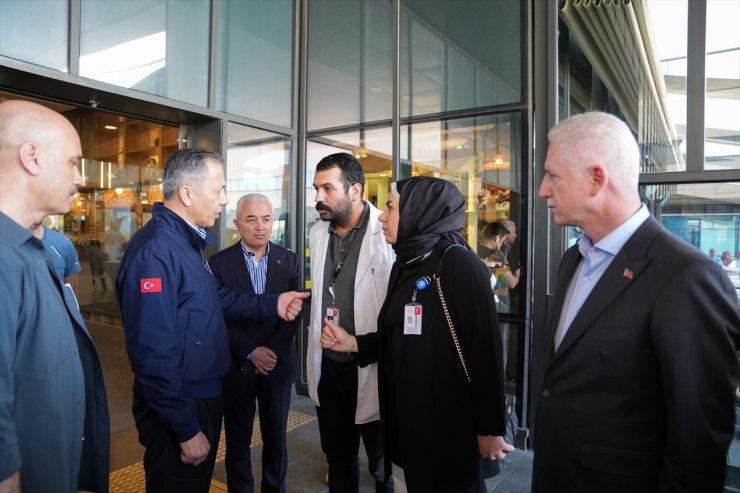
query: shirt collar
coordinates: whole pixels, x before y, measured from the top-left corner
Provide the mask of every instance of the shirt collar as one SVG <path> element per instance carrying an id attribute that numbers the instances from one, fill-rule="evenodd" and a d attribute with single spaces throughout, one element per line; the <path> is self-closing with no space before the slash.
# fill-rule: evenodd
<path id="1" fill-rule="evenodd" d="M 0 212 L 0 232 L 1 230 L 0 239 L 3 243 L 16 247 L 30 240 L 35 245 L 40 248 L 44 248 L 40 240 L 37 239 L 28 229 L 24 228 L 4 213 Z"/>
<path id="2" fill-rule="evenodd" d="M 255 255 L 245 244 L 241 239 L 240 243 L 243 253 L 248 256 L 255 257 Z M 263 258 L 267 258 L 269 254 L 270 248 L 270 241 L 268 241 L 266 245 L 266 249 Z"/>
<path id="3" fill-rule="evenodd" d="M 595 244 L 593 244 L 591 239 L 585 234 L 580 237 L 578 241 L 578 245 L 581 255 L 587 258 L 592 247 L 615 256 L 629 239 L 637 230 L 649 217 L 649 213 L 645 204 L 642 204 L 640 208 L 628 219 Z"/>
<path id="4" fill-rule="evenodd" d="M 207 230 L 204 228 L 198 227 L 183 219 L 201 238 L 205 240 L 207 235 Z"/>

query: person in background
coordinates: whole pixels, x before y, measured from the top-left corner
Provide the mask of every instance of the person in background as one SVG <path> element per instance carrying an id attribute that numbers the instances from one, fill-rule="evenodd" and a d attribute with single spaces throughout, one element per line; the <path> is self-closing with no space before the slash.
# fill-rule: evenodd
<path id="1" fill-rule="evenodd" d="M 517 237 L 517 231 L 516 224 L 511 220 L 503 220 L 499 222 L 509 232 L 504 238 L 502 242 L 501 251 L 504 253 L 505 261 L 508 265 L 516 265 L 519 260 L 517 255 L 514 256 L 512 252 L 513 245 Z"/>
<path id="2" fill-rule="evenodd" d="M 493 222 L 488 225 L 484 232 L 484 237 L 490 237 L 493 251 L 492 257 L 496 259 L 496 263 L 491 265 L 493 276 L 492 281 L 496 299 L 498 313 L 510 313 L 510 306 L 509 289 L 515 288 L 518 284 L 520 277 L 520 269 L 512 271 L 506 259 L 506 255 L 502 251 L 504 242 L 509 233 L 502 223 Z"/>
<path id="3" fill-rule="evenodd" d="M 35 229 L 33 234 L 43 243 L 50 261 L 54 268 L 59 278 L 75 290 L 77 276 L 81 269 L 74 245 L 69 238 L 65 235 L 47 227 L 42 223 Z"/>
<path id="4" fill-rule="evenodd" d="M 488 238 L 492 249 L 492 257 L 496 261 L 484 261 L 492 272 L 491 283 L 496 304 L 497 313 L 510 313 L 511 301 L 510 290 L 517 287 L 520 277 L 520 268 L 512 272 L 508 263 L 506 254 L 503 253 L 504 242 L 510 232 L 500 222 L 493 222 L 487 225 L 483 232 L 483 239 Z M 498 323 L 501 330 L 503 345 L 503 365 L 507 375 L 515 375 L 515 369 L 508 370 L 509 354 L 516 351 L 514 347 L 510 348 L 511 326 L 507 323 Z"/>
<path id="5" fill-rule="evenodd" d="M 723 268 L 728 269 L 736 269 L 737 265 L 736 261 L 732 257 L 730 251 L 723 251 L 720 260 Z"/>
<path id="6" fill-rule="evenodd" d="M 222 380 L 230 368 L 228 334 L 224 319 L 261 321 L 276 316 L 292 321 L 300 313 L 302 300 L 307 294 L 293 292 L 271 295 L 240 294 L 218 286 L 203 255 L 204 249 L 215 239 L 210 229 L 227 203 L 223 159 L 218 153 L 202 148 L 189 148 L 175 151 L 166 162 L 163 174 L 164 203 L 154 203 L 152 218 L 127 243 L 116 278 L 116 293 L 123 320 L 127 351 L 134 375 L 132 410 L 141 444 L 145 447 L 144 464 L 147 492 L 205 493 L 209 491 L 223 417 L 221 396 Z"/>
<path id="7" fill-rule="evenodd" d="M 511 220 L 503 220 L 499 223 L 508 231 L 502 242 L 501 249 L 511 277 L 507 279 L 506 291 L 502 293 L 501 297 L 505 304 L 507 313 L 518 313 L 519 299 L 520 290 L 516 289 L 519 284 L 523 270 L 518 249 L 513 249 L 513 245 L 517 238 L 517 228 L 515 222 Z M 514 379 L 516 372 L 516 356 L 518 345 L 518 329 L 515 325 L 513 332 L 509 324 L 501 324 L 504 329 L 504 364 L 507 380 Z"/>
<path id="8" fill-rule="evenodd" d="M 476 251 L 478 256 L 490 267 L 492 267 L 496 264 L 503 264 L 503 259 L 499 257 L 500 253 L 497 250 L 496 239 L 493 234 L 493 228 L 489 222 L 484 222 L 482 226 L 478 229 L 479 233 L 478 246 Z"/>
<path id="9" fill-rule="evenodd" d="M 393 182 L 384 213 L 380 217 L 386 239 L 396 253 L 386 298 L 379 316 L 377 333 L 351 335 L 327 318 L 320 341 L 325 348 L 354 354 L 361 366 L 378 361 L 383 439 L 386 455 L 386 467 L 390 466 L 395 491 L 412 493 L 433 491 L 439 493 L 485 492 L 480 459 L 501 459 L 514 447 L 504 442 L 505 416 L 502 346 L 492 290 L 488 289 L 490 274 L 458 231 L 465 226 L 465 200 L 452 183 L 433 177 L 417 177 Z M 452 335 L 448 322 L 451 318 L 456 335 Z"/>
<path id="10" fill-rule="evenodd" d="M 0 419 L 0 492 L 71 493 L 81 490 L 103 493 L 108 492 L 110 434 L 108 408 L 102 368 L 95 346 L 80 313 L 70 288 L 64 285 L 56 274 L 43 245 L 32 233 L 47 215 L 68 212 L 82 180 L 77 166 L 82 154 L 79 136 L 70 122 L 60 114 L 35 103 L 17 100 L 0 102 L 0 256 Z"/>
<path id="11" fill-rule="evenodd" d="M 234 322 L 227 320 L 231 366 L 224 380 L 224 417 L 226 444 L 225 464 L 229 492 L 255 492 L 250 449 L 256 405 L 259 404 L 259 423 L 263 445 L 261 462 L 262 466 L 261 492 L 285 492 L 285 479 L 287 471 L 286 432 L 292 385 L 298 376 L 298 358 L 293 340 L 301 319 L 286 322 L 275 316 L 261 321 Z M 274 222 L 273 208 L 269 199 L 261 194 L 253 193 L 242 196 L 238 201 L 233 222 L 241 237 L 240 241 L 210 258 L 209 264 L 218 283 L 236 292 L 262 294 L 277 294 L 284 291 L 298 291 L 301 287 L 300 266 L 296 254 L 270 241 Z"/>
<path id="12" fill-rule="evenodd" d="M 718 264 L 720 264 L 720 258 L 718 257 L 716 252 L 717 252 L 715 248 L 711 248 L 708 253 L 710 259 L 712 259 L 712 261 Z"/>
<path id="13" fill-rule="evenodd" d="M 664 491 L 723 492 L 726 467 L 726 452 L 735 430 L 735 390 L 738 384 L 738 346 L 740 342 L 740 319 L 735 293 L 727 275 L 702 252 L 665 230 L 650 214 L 638 195 L 640 152 L 630 128 L 616 116 L 592 111 L 569 118 L 555 125 L 548 134 L 549 144 L 539 196 L 545 199 L 555 224 L 577 226 L 585 232 L 562 258 L 543 340 L 534 342 L 532 386 L 534 460 L 532 490 L 536 493 L 573 491 L 626 492 L 634 493 Z"/>
<path id="14" fill-rule="evenodd" d="M 98 239 L 90 239 L 88 242 L 88 254 L 91 277 L 93 288 L 97 289 L 96 280 L 97 279 L 103 291 L 107 291 L 107 284 L 105 274 L 105 254 L 103 248 L 103 243 Z"/>
<path id="15" fill-rule="evenodd" d="M 359 162 L 349 153 L 336 153 L 323 158 L 317 165 L 313 182 L 316 204 L 321 220 L 312 227 L 309 234 L 310 262 L 312 289 L 311 317 L 308 332 L 307 367 L 309 394 L 316 406 L 322 449 L 329 465 L 328 484 L 331 493 L 350 493 L 359 491 L 359 446 L 361 437 L 368 457 L 370 473 L 375 477 L 376 492 L 392 491 L 392 486 L 386 485 L 381 440 L 376 364 L 359 365 L 355 354 L 323 348 L 320 342 L 324 316 L 328 313 L 352 334 L 376 333 L 377 316 L 386 294 L 389 273 L 394 257 L 391 246 L 384 242 L 378 218 L 381 212 L 363 199 L 364 171 Z"/>

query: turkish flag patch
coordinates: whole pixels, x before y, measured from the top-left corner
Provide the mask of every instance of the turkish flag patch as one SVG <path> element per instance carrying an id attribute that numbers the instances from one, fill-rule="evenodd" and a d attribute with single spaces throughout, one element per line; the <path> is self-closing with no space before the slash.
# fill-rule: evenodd
<path id="1" fill-rule="evenodd" d="M 147 279 L 140 279 L 140 287 L 141 293 L 147 293 L 162 292 L 162 287 L 161 278 L 151 278 Z"/>

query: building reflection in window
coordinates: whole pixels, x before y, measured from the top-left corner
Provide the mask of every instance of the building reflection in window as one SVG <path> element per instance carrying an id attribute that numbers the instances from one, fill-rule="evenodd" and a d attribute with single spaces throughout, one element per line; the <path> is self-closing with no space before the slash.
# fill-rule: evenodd
<path id="1" fill-rule="evenodd" d="M 164 200 L 161 186 L 163 163 L 180 145 L 179 127 L 139 120 L 84 108 L 77 108 L 64 113 L 77 128 L 81 138 L 83 157 L 80 162 L 82 184 L 68 214 L 55 217 L 53 223 L 58 230 L 69 236 L 76 248 L 82 269 L 75 285 L 81 310 L 86 319 L 116 324 L 121 322 L 115 297 L 114 283 L 120 259 L 131 236 L 150 219 L 153 204 Z"/>

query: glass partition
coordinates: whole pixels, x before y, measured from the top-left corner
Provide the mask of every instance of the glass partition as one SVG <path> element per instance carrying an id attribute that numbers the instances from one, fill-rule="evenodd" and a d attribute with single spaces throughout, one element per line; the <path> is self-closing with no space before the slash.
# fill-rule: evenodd
<path id="1" fill-rule="evenodd" d="M 291 205 L 289 180 L 290 176 L 290 141 L 286 136 L 233 123 L 228 124 L 228 146 L 226 156 L 226 176 L 227 182 L 226 191 L 229 202 L 225 209 L 221 223 L 223 229 L 220 248 L 224 248 L 238 242 L 240 237 L 233 223 L 239 198 L 248 193 L 259 193 L 268 197 L 272 203 L 274 220 L 272 234 L 270 240 L 276 244 L 288 248 L 292 248 L 292 240 L 289 235 L 291 223 L 290 212 Z"/>
<path id="2" fill-rule="evenodd" d="M 740 19 L 740 2 L 707 0 L 707 23 L 705 69 L 706 77 L 705 124 L 705 170 L 740 169 L 740 32 L 737 19 Z"/>
<path id="3" fill-rule="evenodd" d="M 81 0 L 80 76 L 201 106 L 207 106 L 208 100 L 209 65 L 210 0 L 131 0 L 124 2 L 114 2 L 94 0 Z"/>
<path id="4" fill-rule="evenodd" d="M 391 119 L 392 72 L 392 2 L 388 0 L 312 0 L 308 5 L 308 45 L 307 76 L 308 98 L 307 129 L 313 130 L 381 120 Z"/>
<path id="5" fill-rule="evenodd" d="M 499 313 L 519 314 L 518 281 L 517 272 L 524 257 L 520 251 L 520 244 L 516 239 L 522 216 L 522 182 L 520 156 L 520 115 L 515 113 L 451 120 L 427 122 L 402 127 L 401 154 L 403 176 L 434 176 L 454 182 L 466 199 L 467 220 L 463 234 L 495 275 L 492 284 L 500 301 Z M 507 235 L 500 228 L 495 235 L 493 222 L 505 227 Z"/>
<path id="6" fill-rule="evenodd" d="M 702 183 L 640 186 L 641 190 L 652 213 L 664 227 L 711 257 L 713 261 L 722 266 L 734 285 L 740 302 L 740 181 L 727 183 Z"/>
<path id="7" fill-rule="evenodd" d="M 52 227 L 67 235 L 76 247 L 82 269 L 75 287 L 81 311 L 87 319 L 117 324 L 121 320 L 115 297 L 114 283 L 120 259 L 131 236 L 151 219 L 153 203 L 164 201 L 161 185 L 164 161 L 180 146 L 179 127 L 146 121 L 84 108 L 77 108 L 63 113 L 76 127 L 80 135 L 83 154 L 80 164 L 82 182 L 69 213 L 52 219 Z"/>
<path id="8" fill-rule="evenodd" d="M 467 0 L 432 2 L 424 0 L 405 0 L 403 6 L 401 29 L 401 117 L 429 114 L 519 102 L 521 98 L 521 16 L 522 2 L 515 0 L 493 2 L 486 0 Z"/>
<path id="9" fill-rule="evenodd" d="M 68 27 L 69 23 L 68 2 L 64 1 L 51 2 L 47 0 L 1 0 L 0 5 L 0 55 L 47 67 L 64 72 L 68 72 Z"/>
<path id="10" fill-rule="evenodd" d="M 218 19 L 220 27 L 217 34 L 220 80 L 216 97 L 218 107 L 226 112 L 286 127 L 291 126 L 293 22 L 293 0 L 252 0 L 247 2 L 238 0 L 219 1 Z"/>

